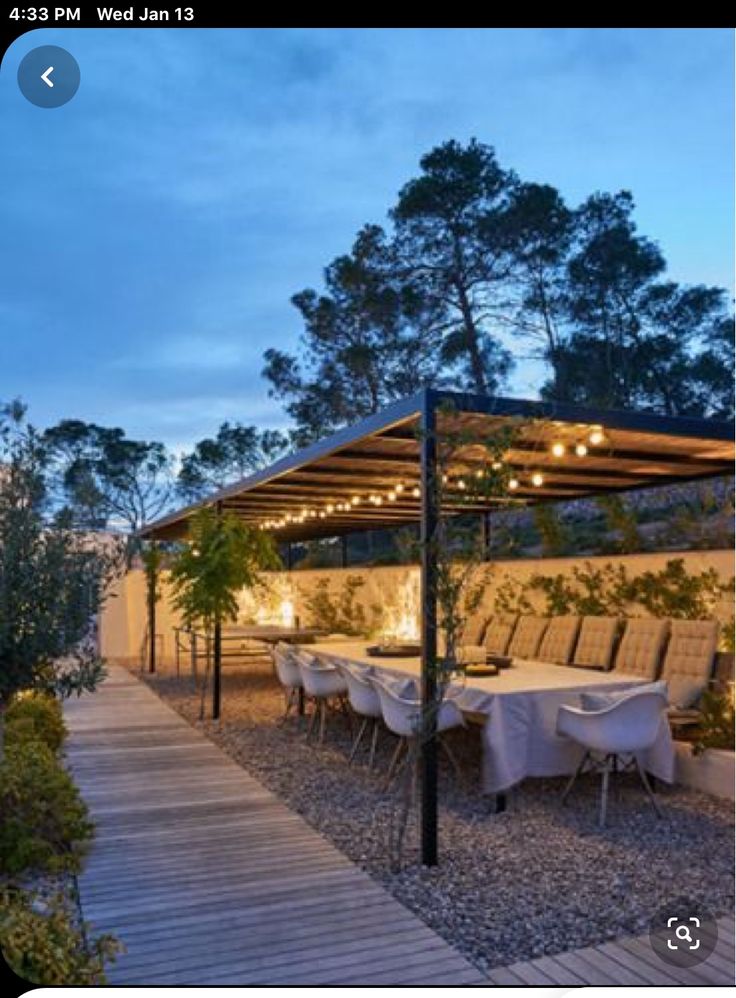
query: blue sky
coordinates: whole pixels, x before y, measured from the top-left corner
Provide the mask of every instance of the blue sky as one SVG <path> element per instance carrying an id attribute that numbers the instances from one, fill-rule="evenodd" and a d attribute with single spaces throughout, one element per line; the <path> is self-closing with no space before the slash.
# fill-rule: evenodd
<path id="1" fill-rule="evenodd" d="M 6 54 L 0 72 L 0 218 L 0 398 L 22 396 L 39 426 L 70 416 L 124 427 L 131 436 L 162 440 L 179 449 L 214 431 L 223 419 L 284 426 L 284 417 L 260 376 L 264 349 L 294 347 L 301 328 L 289 296 L 307 286 L 319 286 L 323 265 L 348 248 L 357 229 L 368 220 L 382 222 L 401 185 L 416 172 L 419 156 L 441 140 L 476 137 L 495 146 L 501 161 L 528 179 L 556 184 L 572 204 L 595 190 L 632 189 L 641 230 L 661 243 L 675 280 L 733 286 L 733 38 L 731 30 L 660 29 L 112 30 L 33 31 L 19 39 Z M 83 80 L 75 98 L 61 109 L 38 109 L 24 100 L 16 85 L 16 67 L 25 53 L 39 44 L 62 44 L 78 59 Z M 539 368 L 521 362 L 508 394 L 534 396 L 539 382 Z"/>

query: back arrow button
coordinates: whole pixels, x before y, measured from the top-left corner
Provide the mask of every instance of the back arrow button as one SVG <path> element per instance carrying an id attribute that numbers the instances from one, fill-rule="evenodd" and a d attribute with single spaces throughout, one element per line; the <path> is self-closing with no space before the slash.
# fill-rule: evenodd
<path id="1" fill-rule="evenodd" d="M 41 78 L 49 87 L 54 88 L 54 83 L 47 77 L 52 73 L 54 68 L 53 66 L 49 66 L 46 70 L 41 76 Z"/>

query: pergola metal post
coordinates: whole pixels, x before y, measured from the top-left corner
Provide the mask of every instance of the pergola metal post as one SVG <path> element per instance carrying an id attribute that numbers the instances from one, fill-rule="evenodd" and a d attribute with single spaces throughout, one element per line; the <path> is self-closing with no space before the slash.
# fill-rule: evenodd
<path id="1" fill-rule="evenodd" d="M 148 630 L 149 636 L 148 659 L 148 672 L 152 674 L 156 672 L 156 594 L 158 575 L 156 564 L 157 542 L 151 541 L 151 566 L 148 573 Z"/>
<path id="2" fill-rule="evenodd" d="M 213 720 L 219 720 L 221 711 L 221 679 L 222 657 L 222 628 L 219 613 L 215 621 L 213 639 L 213 689 L 212 716 Z M 222 513 L 222 503 L 217 501 L 216 510 L 218 521 Z"/>
<path id="3" fill-rule="evenodd" d="M 487 511 L 481 514 L 482 546 L 482 555 L 484 561 L 489 559 L 491 540 L 491 513 Z"/>
<path id="4" fill-rule="evenodd" d="M 346 569 L 348 566 L 348 534 L 343 534 L 340 539 L 341 543 L 341 568 Z"/>
<path id="5" fill-rule="evenodd" d="M 424 394 L 421 417 L 420 457 L 421 519 L 421 606 L 422 672 L 421 676 L 423 723 L 420 765 L 421 769 L 421 858 L 424 866 L 436 866 L 438 861 L 438 830 L 436 713 L 434 707 L 436 692 L 437 632 L 437 564 L 436 533 L 438 522 L 438 504 L 436 470 L 436 400 L 433 391 L 427 390 Z"/>

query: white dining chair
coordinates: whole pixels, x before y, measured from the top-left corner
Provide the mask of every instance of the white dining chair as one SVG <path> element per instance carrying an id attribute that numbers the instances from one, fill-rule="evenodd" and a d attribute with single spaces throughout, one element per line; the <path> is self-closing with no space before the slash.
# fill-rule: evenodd
<path id="1" fill-rule="evenodd" d="M 319 743 L 324 742 L 327 710 L 335 699 L 342 701 L 347 693 L 347 687 L 344 677 L 334 664 L 299 651 L 296 656 L 305 693 L 314 702 L 315 708 L 307 732 L 307 741 L 310 741 L 316 725 L 319 719 Z"/>
<path id="2" fill-rule="evenodd" d="M 362 719 L 350 751 L 348 763 L 352 765 L 368 726 L 372 724 L 368 764 L 369 771 L 373 768 L 382 713 L 380 700 L 376 690 L 369 680 L 365 669 L 353 666 L 339 660 L 332 660 L 346 682 L 348 700 L 353 711 Z"/>
<path id="3" fill-rule="evenodd" d="M 293 706 L 298 703 L 299 694 L 303 689 L 303 681 L 298 663 L 291 649 L 286 644 L 277 644 L 273 650 L 273 663 L 278 680 L 283 689 L 285 697 L 285 708 L 281 723 L 285 723 Z"/>
<path id="4" fill-rule="evenodd" d="M 390 764 L 385 785 L 387 789 L 393 778 L 398 772 L 397 767 L 402 750 L 406 748 L 408 759 L 410 745 L 421 737 L 422 715 L 422 700 L 415 698 L 408 698 L 401 695 L 383 680 L 375 676 L 370 676 L 369 680 L 378 694 L 384 723 L 389 730 L 400 738 Z M 461 711 L 454 699 L 445 699 L 440 703 L 436 718 L 436 729 L 438 737 L 438 743 L 445 753 L 452 766 L 459 781 L 463 783 L 463 776 L 457 761 L 446 742 L 441 736 L 446 731 L 464 725 L 465 721 Z"/>
<path id="5" fill-rule="evenodd" d="M 611 770 L 617 771 L 635 765 L 645 790 L 658 816 L 661 817 L 661 812 L 638 754 L 652 746 L 657 738 L 667 705 L 666 696 L 659 692 L 639 692 L 633 690 L 617 698 L 611 705 L 598 710 L 588 710 L 564 705 L 559 708 L 557 719 L 557 733 L 573 740 L 585 750 L 577 769 L 568 782 L 561 799 L 564 804 L 577 779 L 586 768 L 602 773 L 599 825 L 604 828 L 606 821 L 608 789 Z"/>

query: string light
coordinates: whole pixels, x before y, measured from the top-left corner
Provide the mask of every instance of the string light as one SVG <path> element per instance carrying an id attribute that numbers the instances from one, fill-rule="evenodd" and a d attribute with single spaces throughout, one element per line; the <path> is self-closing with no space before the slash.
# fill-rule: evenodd
<path id="1" fill-rule="evenodd" d="M 544 475 L 540 472 L 536 472 L 532 474 L 531 479 L 532 484 L 536 487 L 541 487 L 544 483 Z"/>
<path id="2" fill-rule="evenodd" d="M 503 464 L 499 461 L 494 461 L 491 465 L 492 470 L 497 471 L 501 469 Z"/>
<path id="3" fill-rule="evenodd" d="M 602 428 L 594 428 L 589 435 L 589 441 L 592 445 L 596 446 L 600 445 L 604 442 L 605 438 Z"/>
<path id="4" fill-rule="evenodd" d="M 466 488 L 466 484 L 464 480 L 460 479 L 459 479 L 457 483 L 458 488 L 461 490 L 465 490 Z"/>
<path id="5" fill-rule="evenodd" d="M 582 443 L 578 443 L 575 448 L 575 454 L 579 457 L 583 457 L 587 455 L 588 451 L 586 444 Z"/>
<path id="6" fill-rule="evenodd" d="M 412 491 L 412 495 L 413 497 L 418 499 L 420 496 L 420 490 L 418 487 L 414 487 Z"/>
<path id="7" fill-rule="evenodd" d="M 554 442 L 551 448 L 551 453 L 556 457 L 560 457 L 564 456 L 566 452 L 566 448 L 564 444 L 560 442 Z"/>
<path id="8" fill-rule="evenodd" d="M 397 494 L 401 494 L 404 490 L 404 486 L 403 483 L 397 483 L 394 490 Z"/>
<path id="9" fill-rule="evenodd" d="M 508 486 L 509 490 L 516 491 L 519 487 L 520 484 L 517 478 L 511 478 L 508 482 Z"/>
<path id="10" fill-rule="evenodd" d="M 388 498 L 390 502 L 396 501 L 397 497 L 397 492 L 393 490 L 388 493 Z"/>
<path id="11" fill-rule="evenodd" d="M 357 495 L 354 495 L 351 500 L 351 505 L 355 506 L 359 505 L 361 501 L 361 497 Z"/>

